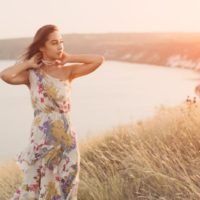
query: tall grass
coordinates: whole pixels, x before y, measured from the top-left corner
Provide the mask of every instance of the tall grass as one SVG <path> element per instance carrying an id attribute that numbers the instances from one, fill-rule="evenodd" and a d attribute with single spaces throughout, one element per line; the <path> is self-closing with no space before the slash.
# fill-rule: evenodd
<path id="1" fill-rule="evenodd" d="M 137 123 L 115 127 L 107 132 L 84 143 L 80 143 L 81 161 L 80 181 L 78 195 L 78 200 L 176 200 L 200 200 L 200 105 L 196 103 L 192 104 L 188 103 L 174 108 L 168 108 L 162 107 L 157 110 L 154 117 L 144 121 L 138 121 Z M 14 163 L 10 163 L 6 168 L 0 167 L 0 188 L 1 200 L 7 200 L 7 198 L 20 183 L 20 174 Z"/>

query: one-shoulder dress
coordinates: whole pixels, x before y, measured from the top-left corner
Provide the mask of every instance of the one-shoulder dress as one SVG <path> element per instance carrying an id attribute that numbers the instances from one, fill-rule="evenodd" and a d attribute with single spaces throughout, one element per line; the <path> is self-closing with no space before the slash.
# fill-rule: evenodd
<path id="1" fill-rule="evenodd" d="M 10 200 L 77 200 L 77 194 L 79 181 L 80 163 L 80 154 L 77 139 L 77 135 L 72 126 L 70 117 L 71 105 L 71 83 L 67 80 L 61 80 L 49 74 L 40 68 L 38 69 L 31 68 L 29 71 L 29 76 L 31 101 L 34 112 L 34 118 L 31 127 L 31 134 L 30 134 L 27 146 L 20 152 L 15 157 L 17 163 L 23 172 L 24 176 L 22 184 L 18 188 Z"/>

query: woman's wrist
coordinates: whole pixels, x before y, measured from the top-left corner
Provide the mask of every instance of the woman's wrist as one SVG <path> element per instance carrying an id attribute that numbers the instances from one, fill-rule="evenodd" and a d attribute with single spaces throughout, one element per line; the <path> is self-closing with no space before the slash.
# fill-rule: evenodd
<path id="1" fill-rule="evenodd" d="M 61 63 L 63 64 L 67 64 L 65 63 L 71 62 L 69 56 L 70 58 L 70 54 L 69 54 L 65 52 L 64 51 L 62 58 L 61 59 Z"/>
<path id="2" fill-rule="evenodd" d="M 31 66 L 31 65 L 28 60 L 27 60 L 23 62 L 23 68 L 26 70 L 30 68 Z"/>

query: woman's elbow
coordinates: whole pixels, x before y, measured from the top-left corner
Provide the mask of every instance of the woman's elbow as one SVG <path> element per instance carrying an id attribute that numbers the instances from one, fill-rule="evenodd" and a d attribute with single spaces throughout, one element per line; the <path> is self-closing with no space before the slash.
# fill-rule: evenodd
<path id="1" fill-rule="evenodd" d="M 0 75 L 0 79 L 2 79 L 4 81 L 8 80 L 8 78 L 5 74 L 1 72 Z"/>
<path id="2" fill-rule="evenodd" d="M 9 78 L 5 76 L 1 76 L 1 80 L 2 80 L 7 83 L 10 83 L 10 79 Z"/>
<path id="3" fill-rule="evenodd" d="M 100 65 L 104 62 L 105 58 L 104 57 L 100 55 L 100 56 L 97 57 L 96 62 L 99 66 Z"/>
<path id="4" fill-rule="evenodd" d="M 1 79 L 6 82 L 9 83 L 11 80 L 13 78 L 9 75 L 2 73 L 0 73 L 0 79 Z"/>

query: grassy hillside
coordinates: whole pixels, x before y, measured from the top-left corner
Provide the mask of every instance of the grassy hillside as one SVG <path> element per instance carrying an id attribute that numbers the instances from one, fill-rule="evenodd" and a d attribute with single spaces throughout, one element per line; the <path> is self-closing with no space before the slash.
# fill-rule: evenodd
<path id="1" fill-rule="evenodd" d="M 81 158 L 81 167 L 79 191 L 79 200 L 174 200 L 200 200 L 200 172 L 199 168 L 200 164 L 200 107 L 199 103 L 193 104 L 188 103 L 174 108 L 166 108 L 162 107 L 158 109 L 154 117 L 144 121 L 138 121 L 137 123 L 116 127 L 109 131 L 84 143 L 80 144 Z M 22 175 L 16 165 L 12 161 L 0 167 L 0 188 L 1 200 L 7 200 L 14 190 L 21 182 Z"/>

